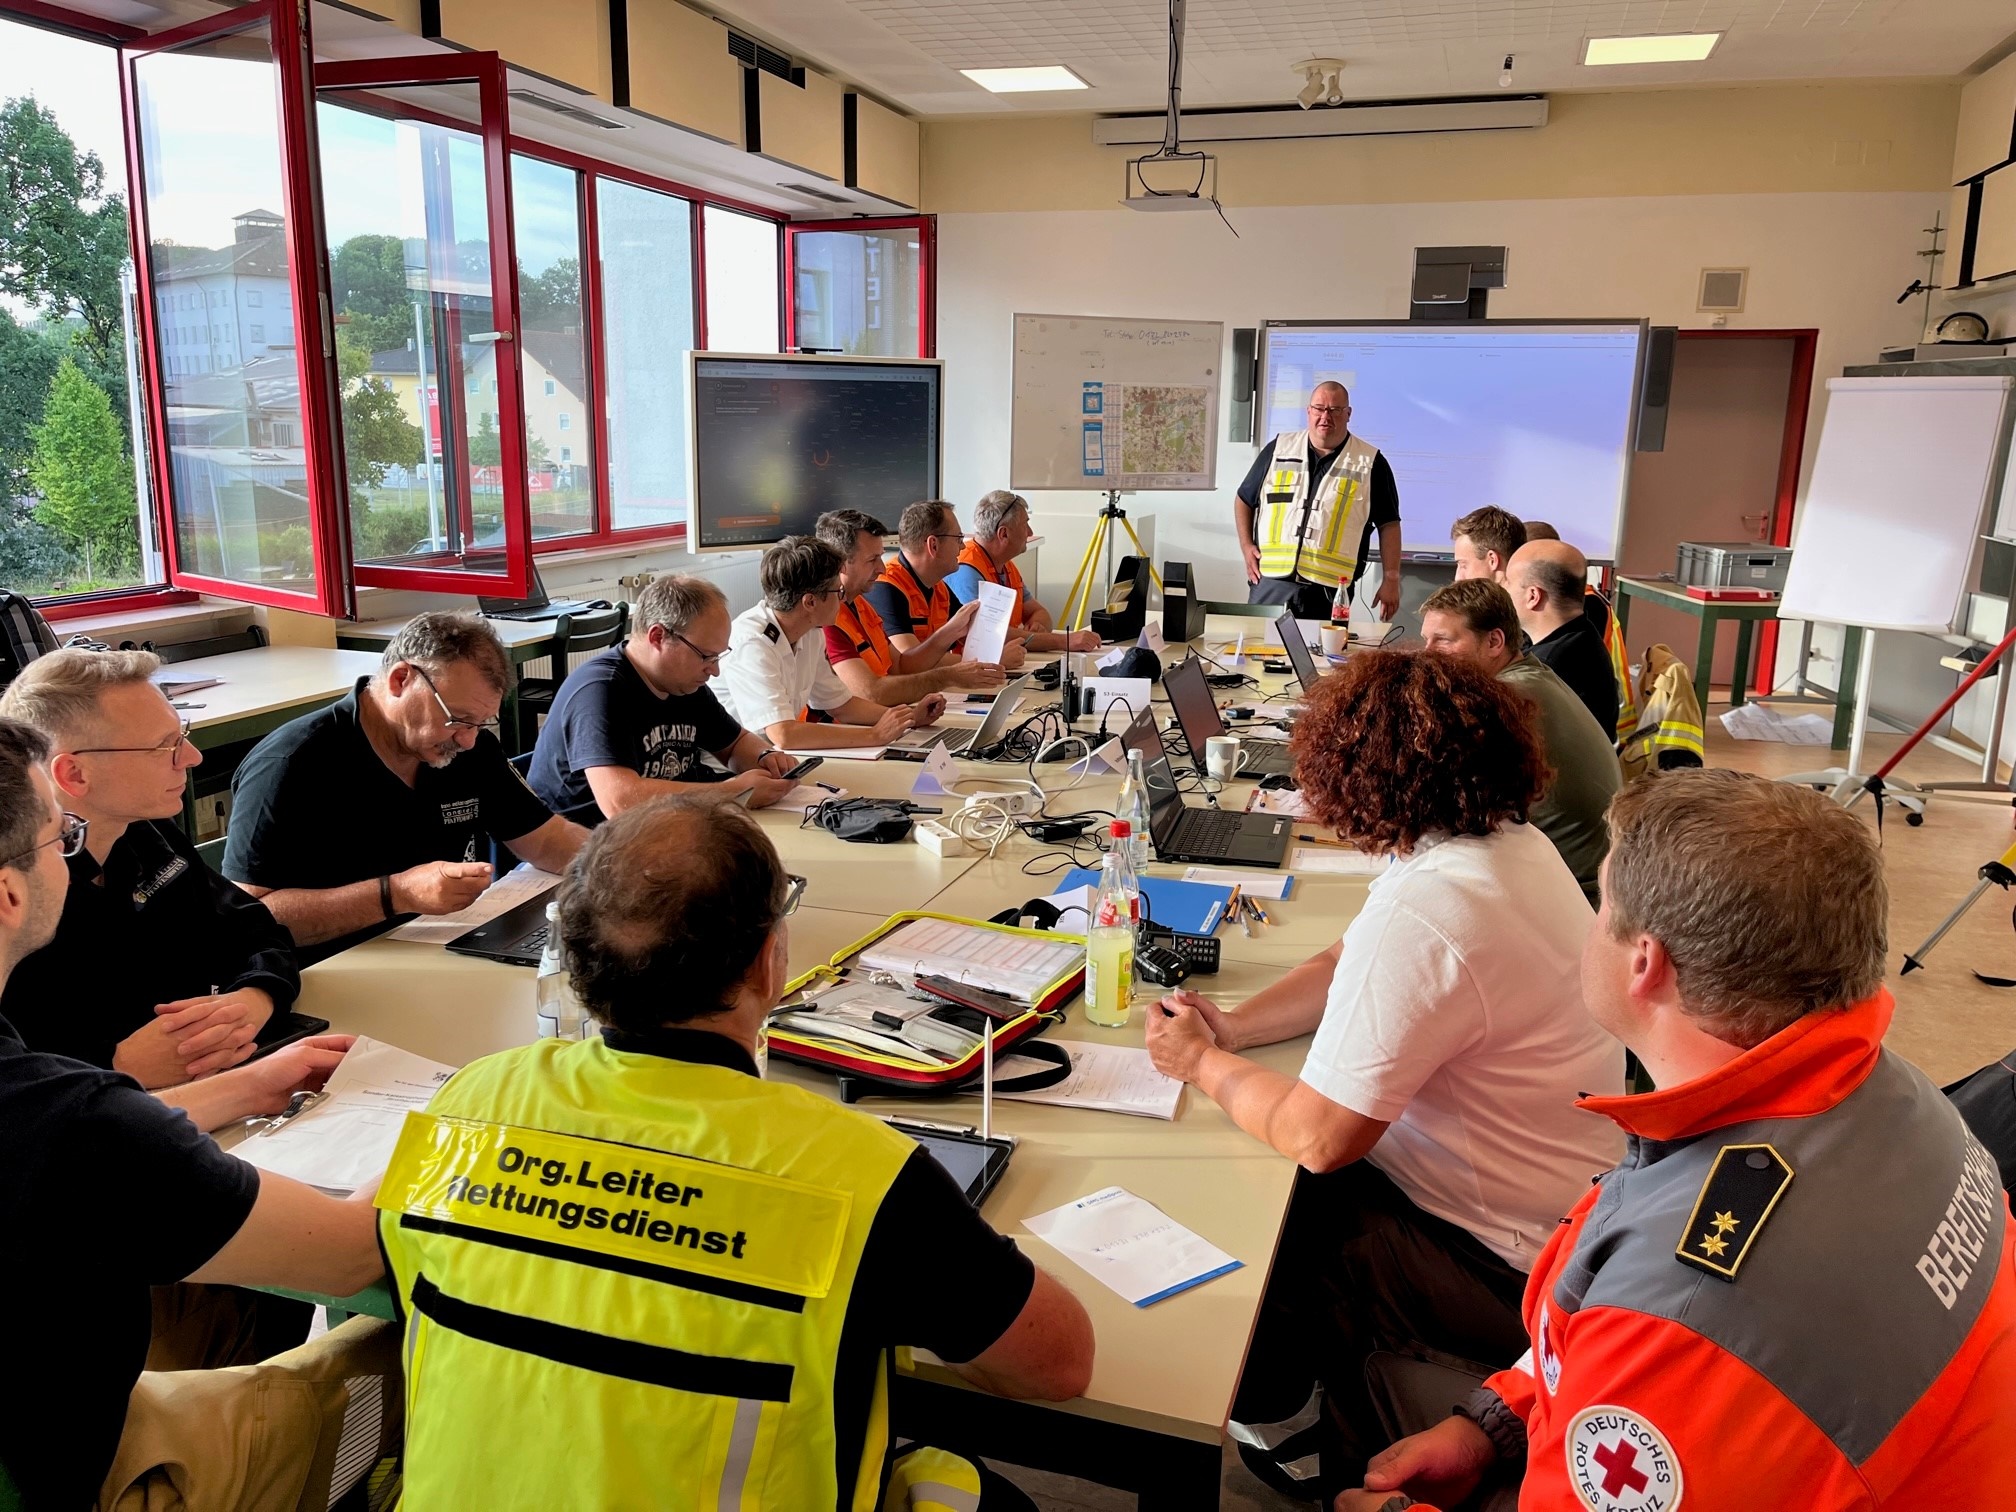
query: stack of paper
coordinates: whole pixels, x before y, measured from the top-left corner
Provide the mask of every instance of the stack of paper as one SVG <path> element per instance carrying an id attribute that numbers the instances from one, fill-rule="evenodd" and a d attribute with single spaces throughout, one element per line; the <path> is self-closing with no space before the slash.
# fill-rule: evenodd
<path id="1" fill-rule="evenodd" d="M 494 882 L 471 904 L 451 914 L 416 918 L 390 933 L 390 939 L 429 944 L 444 944 L 483 924 L 490 922 L 517 905 L 555 887 L 561 878 L 524 862 Z"/>
<path id="2" fill-rule="evenodd" d="M 1046 1041 L 1068 1052 L 1072 1069 L 1063 1081 L 1039 1090 L 994 1093 L 999 1098 L 1174 1120 L 1185 1084 L 1156 1070 L 1146 1049 L 1088 1042 Z M 995 1068 L 997 1081 L 1047 1064 L 1028 1057 L 1008 1056 Z M 1026 1058 L 1032 1062 L 1027 1068 L 1018 1064 Z"/>
<path id="3" fill-rule="evenodd" d="M 238 1144 L 231 1153 L 261 1169 L 292 1178 L 329 1191 L 348 1193 L 384 1175 L 408 1111 L 421 1111 L 455 1069 L 360 1035 L 328 1080 L 322 1100 L 271 1132 L 254 1132 Z"/>
<path id="4" fill-rule="evenodd" d="M 1137 1307 L 1148 1306 L 1239 1268 L 1243 1263 L 1170 1219 L 1157 1208 L 1120 1187 L 1109 1187 L 1065 1206 L 1026 1219 L 1023 1226 Z"/>
<path id="5" fill-rule="evenodd" d="M 917 919 L 906 924 L 864 950 L 858 958 L 862 967 L 905 976 L 935 975 L 1034 1004 L 1051 983 L 1075 970 L 1083 960 L 1083 940 L 1042 938 L 945 920 Z"/>

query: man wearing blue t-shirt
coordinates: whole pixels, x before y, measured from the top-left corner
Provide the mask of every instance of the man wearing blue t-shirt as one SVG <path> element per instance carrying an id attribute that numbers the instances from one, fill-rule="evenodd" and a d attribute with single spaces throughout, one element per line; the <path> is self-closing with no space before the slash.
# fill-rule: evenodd
<path id="1" fill-rule="evenodd" d="M 653 580 L 639 596 L 630 638 L 576 667 L 563 684 L 538 736 L 529 779 L 533 791 L 555 811 L 591 824 L 664 794 L 740 799 L 757 808 L 774 803 L 792 789 L 784 775 L 796 762 L 741 726 L 707 687 L 730 643 L 730 615 L 719 588 L 699 577 L 666 575 Z M 728 770 L 724 772 L 704 764 L 709 754 Z"/>

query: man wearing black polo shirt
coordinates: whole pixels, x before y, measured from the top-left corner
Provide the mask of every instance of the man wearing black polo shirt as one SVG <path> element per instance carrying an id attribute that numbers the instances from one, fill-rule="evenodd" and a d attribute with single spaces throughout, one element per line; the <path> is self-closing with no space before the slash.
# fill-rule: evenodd
<path id="1" fill-rule="evenodd" d="M 1506 585 L 1513 598 L 1522 630 L 1532 642 L 1531 655 L 1548 666 L 1573 690 L 1606 734 L 1616 731 L 1621 691 L 1603 639 L 1586 611 L 1588 561 L 1578 549 L 1562 541 L 1540 539 L 1521 545 L 1506 567 Z"/>
<path id="2" fill-rule="evenodd" d="M 351 1295 L 381 1273 L 370 1194 L 345 1202 L 225 1155 L 202 1130 L 283 1109 L 294 1091 L 319 1087 L 350 1044 L 346 1036 L 321 1037 L 154 1097 L 116 1073 L 28 1049 L 0 1017 L 0 1127 L 9 1131 L 6 1160 L 0 1162 L 0 1293 L 11 1299 L 6 1355 L 11 1383 L 0 1418 L 0 1463 L 30 1512 L 88 1508 L 106 1475 L 150 1340 L 150 1286 L 181 1280 Z M 63 862 L 86 839 L 86 825 L 60 811 L 46 770 L 48 744 L 39 731 L 0 717 L 0 982 L 55 934 L 69 881 Z"/>
<path id="3" fill-rule="evenodd" d="M 29 1046 L 124 1072 L 148 1088 L 175 1085 L 240 1063 L 252 1054 L 263 1031 L 279 1032 L 300 985 L 290 938 L 265 907 L 204 865 L 178 824 L 187 771 L 203 759 L 187 738 L 187 726 L 150 679 L 161 663 L 152 652 L 61 649 L 31 662 L 0 697 L 0 713 L 41 730 L 55 748 L 49 771 L 63 804 L 91 825 L 85 846 L 69 861 L 70 885 L 55 939 L 20 965 L 9 982 L 0 1008 Z"/>
<path id="4" fill-rule="evenodd" d="M 630 637 L 575 668 L 562 685 L 537 739 L 529 780 L 535 794 L 556 812 L 593 824 L 653 797 L 673 795 L 746 800 L 750 808 L 777 802 L 794 787 L 784 776 L 797 762 L 736 722 L 707 685 L 729 649 L 730 614 L 722 591 L 701 577 L 665 575 L 651 581 L 639 595 Z M 705 766 L 702 756 L 711 754 L 728 769 L 727 774 Z"/>
<path id="5" fill-rule="evenodd" d="M 486 842 L 493 838 L 544 871 L 563 872 L 588 832 L 551 812 L 510 766 L 493 730 L 509 680 L 508 660 L 494 630 L 477 615 L 436 613 L 418 615 L 386 646 L 380 673 L 359 681 L 349 698 L 283 726 L 256 746 L 237 772 L 224 873 L 271 909 L 302 948 L 340 940 L 335 949 L 401 915 L 453 913 L 471 903 L 491 881 Z"/>

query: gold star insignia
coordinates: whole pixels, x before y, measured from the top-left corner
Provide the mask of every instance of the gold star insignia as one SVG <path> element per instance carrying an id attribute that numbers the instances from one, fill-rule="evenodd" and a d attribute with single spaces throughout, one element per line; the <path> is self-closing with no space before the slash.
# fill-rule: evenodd
<path id="1" fill-rule="evenodd" d="M 1705 1255 L 1718 1258 L 1727 1250 L 1728 1241 L 1716 1232 L 1705 1233 L 1699 1244 Z"/>
<path id="2" fill-rule="evenodd" d="M 1740 1221 L 1728 1212 L 1718 1212 L 1713 1219 L 1714 1226 L 1718 1233 L 1726 1233 L 1738 1226 Z"/>

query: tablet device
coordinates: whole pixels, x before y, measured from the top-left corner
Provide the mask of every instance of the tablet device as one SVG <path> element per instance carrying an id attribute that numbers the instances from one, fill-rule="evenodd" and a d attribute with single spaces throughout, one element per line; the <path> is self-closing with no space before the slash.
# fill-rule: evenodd
<path id="1" fill-rule="evenodd" d="M 893 1125 L 925 1147 L 962 1189 L 973 1206 L 980 1206 L 1005 1171 L 1012 1149 L 1010 1142 L 1004 1139 L 983 1140 L 976 1136 L 957 1135 L 915 1129 L 898 1124 Z"/>

